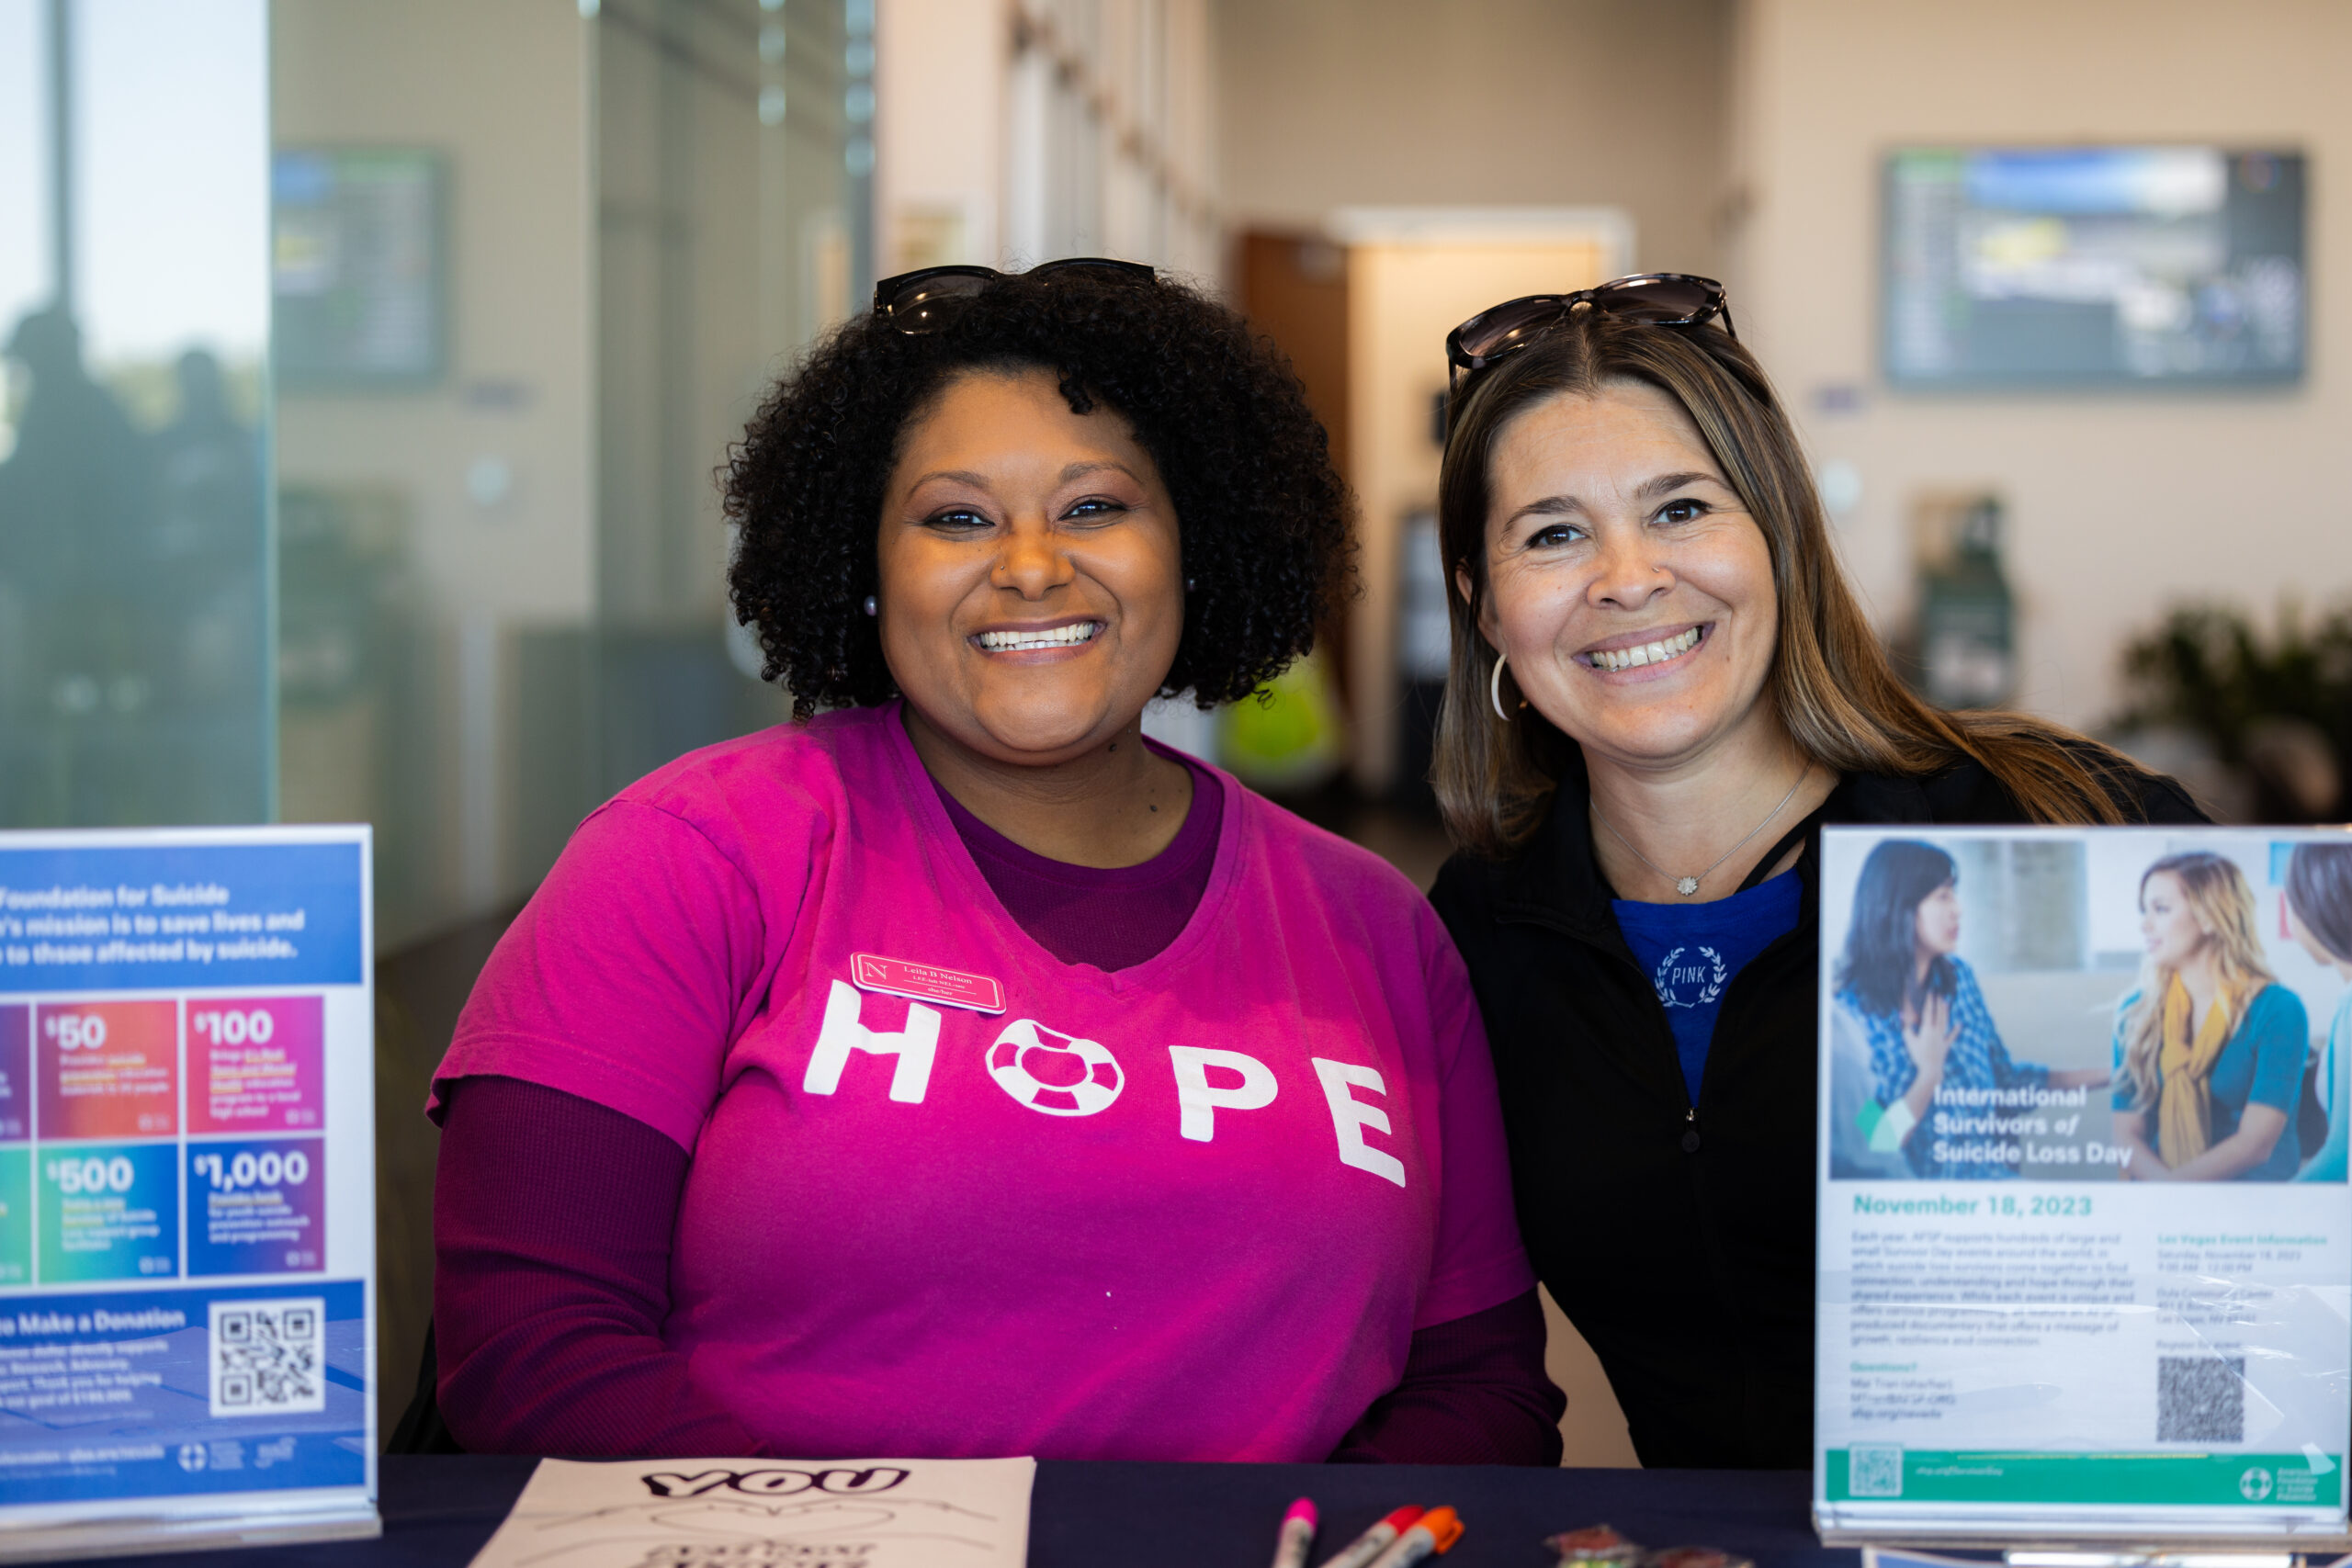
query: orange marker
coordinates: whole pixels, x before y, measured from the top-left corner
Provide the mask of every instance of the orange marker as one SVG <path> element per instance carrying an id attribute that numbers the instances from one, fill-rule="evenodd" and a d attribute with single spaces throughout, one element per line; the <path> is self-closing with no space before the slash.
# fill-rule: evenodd
<path id="1" fill-rule="evenodd" d="M 1425 1513 L 1373 1562 L 1369 1568 L 1409 1568 L 1427 1558 L 1444 1553 L 1460 1539 L 1464 1528 L 1453 1508 L 1442 1506 Z"/>

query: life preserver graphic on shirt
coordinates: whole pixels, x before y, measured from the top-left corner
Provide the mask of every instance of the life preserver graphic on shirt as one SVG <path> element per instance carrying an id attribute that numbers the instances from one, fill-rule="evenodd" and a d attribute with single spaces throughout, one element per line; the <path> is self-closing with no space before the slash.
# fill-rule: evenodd
<path id="1" fill-rule="evenodd" d="M 989 1048 L 986 1060 L 991 1077 L 1008 1095 L 1031 1110 L 1056 1116 L 1088 1116 L 1105 1109 L 1116 1100 L 1124 1086 L 1124 1075 L 1114 1055 L 1100 1043 L 1062 1034 L 1026 1018 L 1009 1023 Z"/>
<path id="2" fill-rule="evenodd" d="M 1722 955 L 1713 947 L 1699 946 L 1695 961 L 1686 964 L 1681 959 L 1688 949 L 1678 945 L 1663 957 L 1654 974 L 1654 987 L 1662 1004 L 1668 1008 L 1706 1006 L 1718 998 L 1727 980 L 1727 969 Z"/>

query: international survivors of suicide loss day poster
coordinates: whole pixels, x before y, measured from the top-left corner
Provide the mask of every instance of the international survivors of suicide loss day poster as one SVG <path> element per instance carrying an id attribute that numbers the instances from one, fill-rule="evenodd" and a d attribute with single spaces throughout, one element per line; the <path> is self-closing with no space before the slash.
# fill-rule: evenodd
<path id="1" fill-rule="evenodd" d="M 364 828 L 0 834 L 0 1529 L 62 1523 L 141 1500 L 149 1513 L 340 1506 L 371 1515 L 372 1024 L 368 964 L 368 837 Z"/>
<path id="2" fill-rule="evenodd" d="M 1825 1533 L 1926 1534 L 2014 1529 L 2199 1535 L 2343 1529 L 2352 1393 L 2352 1208 L 2346 1182 L 2352 1079 L 2352 832 L 2150 829 L 1905 830 L 1828 829 L 1822 854 L 1822 999 L 1815 1510 Z"/>

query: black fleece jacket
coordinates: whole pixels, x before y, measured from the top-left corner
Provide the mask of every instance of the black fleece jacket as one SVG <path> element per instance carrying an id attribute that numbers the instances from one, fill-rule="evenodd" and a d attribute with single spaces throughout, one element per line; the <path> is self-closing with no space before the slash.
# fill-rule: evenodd
<path id="1" fill-rule="evenodd" d="M 1590 840 L 1585 773 L 1574 751 L 1546 822 L 1516 857 L 1500 863 L 1458 854 L 1446 863 L 1430 895 L 1467 964 L 1492 1043 L 1522 1235 L 1536 1273 L 1597 1353 L 1626 1416 L 1638 1458 L 1646 1466 L 1807 1469 L 1812 1465 L 1819 823 L 2005 825 L 2027 820 L 2016 801 L 1973 761 L 1921 780 L 1846 775 L 1812 820 L 1795 872 L 1804 882 L 1799 923 L 1736 975 L 1724 996 L 1696 1106 L 1689 1101 L 1666 1011 L 1622 936 Z M 2177 784 L 2149 776 L 2115 784 L 2124 815 L 2157 824 L 2207 820 Z"/>

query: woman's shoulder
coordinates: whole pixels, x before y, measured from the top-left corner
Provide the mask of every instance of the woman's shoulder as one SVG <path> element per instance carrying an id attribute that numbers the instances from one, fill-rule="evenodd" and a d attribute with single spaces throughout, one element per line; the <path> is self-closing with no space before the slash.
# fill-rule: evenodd
<path id="1" fill-rule="evenodd" d="M 1419 917 L 1428 913 L 1428 904 L 1418 886 L 1386 858 L 1309 820 L 1219 772 L 1232 799 L 1239 805 L 1244 833 L 1255 840 L 1255 852 L 1265 858 L 1268 870 L 1283 877 L 1304 876 L 1308 888 L 1332 903 L 1352 903 L 1367 909 Z"/>
<path id="2" fill-rule="evenodd" d="M 693 820 L 714 812 L 731 813 L 757 802 L 821 798 L 841 795 L 848 775 L 868 770 L 882 757 L 887 708 L 860 708 L 826 712 L 805 721 L 787 722 L 688 751 L 636 780 L 614 795 L 613 801 L 656 808 Z"/>
<path id="3" fill-rule="evenodd" d="M 1430 900 L 1450 926 L 1464 919 L 1476 919 L 1490 910 L 1503 880 L 1505 863 L 1457 849 L 1442 863 L 1430 894 Z"/>
<path id="4" fill-rule="evenodd" d="M 2300 1039 L 2308 1032 L 2308 1011 L 2301 997 L 2284 984 L 2273 980 L 2266 984 L 2249 1002 L 2245 1016 L 2245 1026 L 2290 1032 Z"/>
<path id="5" fill-rule="evenodd" d="M 2015 795 L 1981 762 L 1965 756 L 1934 772 L 1914 776 L 1860 773 L 1849 775 L 1853 820 L 1866 823 L 1917 821 L 1958 825 L 2025 825 L 2030 818 Z M 2111 749 L 2082 736 L 2064 736 L 2056 742 L 2097 779 L 2126 821 L 2154 825 L 2207 825 L 2211 820 L 2177 779 L 2144 769 Z"/>
<path id="6" fill-rule="evenodd" d="M 1592 869 L 1589 839 L 1582 834 L 1584 792 L 1573 779 L 1557 789 L 1525 840 L 1505 854 L 1487 854 L 1468 847 L 1457 847 L 1442 863 L 1429 897 L 1449 925 L 1491 918 L 1498 905 L 1540 904 L 1564 914 L 1590 916 L 1595 899 L 1605 905 L 1606 896 Z"/>
<path id="7" fill-rule="evenodd" d="M 623 787 L 583 820 L 566 854 L 595 858 L 596 845 L 625 845 L 628 860 L 699 852 L 727 860 L 750 881 L 762 883 L 783 857 L 797 875 L 804 871 L 808 855 L 847 814 L 851 801 L 888 800 L 896 795 L 888 752 L 888 709 L 850 709 L 776 726 L 687 752 Z"/>
<path id="8" fill-rule="evenodd" d="M 2110 1018 L 2112 1037 L 2120 1051 L 2127 1033 L 2143 1015 L 2148 992 L 2144 984 L 2135 980 L 2118 996 L 2113 1004 Z"/>
<path id="9" fill-rule="evenodd" d="M 1833 1021 L 1844 1026 L 1860 1030 L 1869 1036 L 1877 1037 L 1891 1030 L 1900 1031 L 1900 1021 L 1894 1013 L 1874 1008 L 1856 990 L 1849 987 L 1838 988 L 1832 998 Z"/>

